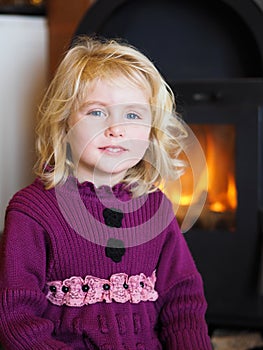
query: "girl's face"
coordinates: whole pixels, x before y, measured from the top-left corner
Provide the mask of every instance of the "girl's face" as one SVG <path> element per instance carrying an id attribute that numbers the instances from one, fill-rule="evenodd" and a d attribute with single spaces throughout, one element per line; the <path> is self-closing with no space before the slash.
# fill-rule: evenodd
<path id="1" fill-rule="evenodd" d="M 87 97 L 79 109 L 71 114 L 68 121 L 68 129 L 67 140 L 71 147 L 73 161 L 76 167 L 76 175 L 80 182 L 88 180 L 92 182 L 98 187 L 102 185 L 108 185 L 112 186 L 123 179 L 128 169 L 134 166 L 142 159 L 149 144 L 149 138 L 152 116 L 149 101 L 149 93 L 139 87 L 129 85 L 125 80 L 118 78 L 115 85 L 104 80 L 99 80 L 91 84 L 87 91 Z"/>

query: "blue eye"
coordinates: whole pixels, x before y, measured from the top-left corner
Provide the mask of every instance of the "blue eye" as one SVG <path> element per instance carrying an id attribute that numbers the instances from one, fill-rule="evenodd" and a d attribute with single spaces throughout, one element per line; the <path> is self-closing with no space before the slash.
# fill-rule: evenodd
<path id="1" fill-rule="evenodd" d="M 103 111 L 99 110 L 95 110 L 88 112 L 88 115 L 91 115 L 97 117 L 101 117 L 105 116 L 105 113 Z"/>
<path id="2" fill-rule="evenodd" d="M 128 117 L 126 118 L 132 120 L 139 119 L 140 119 L 139 115 L 138 115 L 135 113 L 127 113 L 126 117 Z"/>

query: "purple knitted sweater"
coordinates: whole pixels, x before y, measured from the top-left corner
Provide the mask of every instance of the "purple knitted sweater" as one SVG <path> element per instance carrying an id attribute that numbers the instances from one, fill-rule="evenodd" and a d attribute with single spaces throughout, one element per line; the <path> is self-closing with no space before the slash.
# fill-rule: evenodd
<path id="1" fill-rule="evenodd" d="M 0 266 L 0 341 L 6 350 L 82 349 L 121 350 L 155 350 L 159 349 L 184 350 L 207 350 L 211 348 L 205 321 L 206 302 L 204 297 L 202 281 L 174 217 L 171 204 L 160 190 L 133 200 L 128 190 L 119 184 L 111 188 L 104 186 L 96 190 L 90 182 L 79 184 L 75 178 L 69 178 L 65 185 L 46 191 L 38 178 L 33 184 L 18 192 L 12 199 L 7 209 L 5 229 L 1 241 Z"/>

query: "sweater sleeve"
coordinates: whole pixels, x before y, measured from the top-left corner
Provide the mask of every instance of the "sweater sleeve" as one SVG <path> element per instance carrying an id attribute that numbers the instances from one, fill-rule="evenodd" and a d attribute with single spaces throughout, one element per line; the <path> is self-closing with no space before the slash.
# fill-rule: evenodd
<path id="1" fill-rule="evenodd" d="M 53 323 L 49 320 L 42 318 L 42 314 L 47 306 L 47 300 L 43 292 L 45 283 L 47 261 L 46 256 L 46 248 L 47 244 L 44 231 L 41 226 L 25 214 L 13 210 L 8 212 L 6 219 L 5 230 L 1 238 L 0 253 L 0 343 L 4 346 L 5 350 L 42 350 L 52 349 L 70 350 L 72 348 L 52 338 L 53 327 Z"/>
<path id="2" fill-rule="evenodd" d="M 159 263 L 157 271 L 157 277 L 159 293 L 158 305 L 159 309 L 159 316 L 160 338 L 164 348 L 167 350 L 211 350 L 212 348 L 205 319 L 205 314 L 207 306 L 204 294 L 202 279 L 196 267 L 186 242 L 175 219 L 170 226 L 167 237 Z"/>

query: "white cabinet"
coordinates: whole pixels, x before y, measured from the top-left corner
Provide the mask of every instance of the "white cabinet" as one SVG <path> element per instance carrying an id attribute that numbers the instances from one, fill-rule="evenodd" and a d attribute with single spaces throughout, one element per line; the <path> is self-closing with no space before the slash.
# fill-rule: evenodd
<path id="1" fill-rule="evenodd" d="M 30 16 L 0 15 L 0 233 L 3 228 L 5 209 L 11 197 L 16 191 L 30 183 L 33 178 L 32 167 L 35 160 L 34 146 L 35 138 L 34 132 L 37 107 L 41 96 L 47 83 L 48 45 L 48 37 L 47 22 L 44 17 Z"/>

